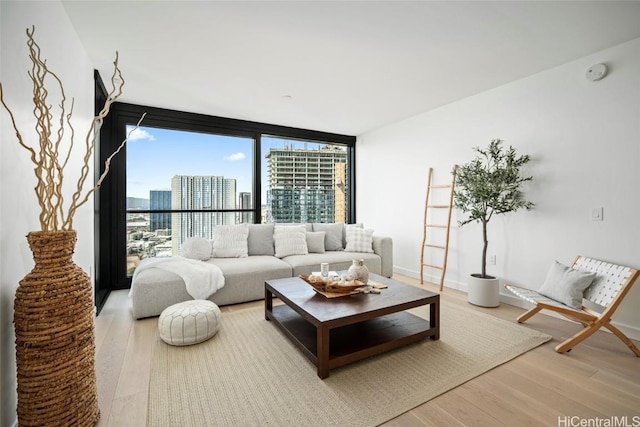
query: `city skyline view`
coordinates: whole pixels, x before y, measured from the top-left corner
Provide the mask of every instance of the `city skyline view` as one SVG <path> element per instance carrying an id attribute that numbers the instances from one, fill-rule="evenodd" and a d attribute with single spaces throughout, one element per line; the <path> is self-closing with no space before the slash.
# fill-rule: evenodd
<path id="1" fill-rule="evenodd" d="M 237 183 L 237 193 L 245 192 L 253 193 L 253 140 L 250 138 L 141 126 L 136 129 L 132 126 L 127 126 L 129 137 L 126 145 L 127 181 L 126 197 L 150 200 L 150 190 L 171 190 L 171 177 L 180 175 L 199 176 L 219 176 L 235 179 Z M 263 183 L 261 199 L 261 204 L 266 203 L 266 193 L 268 189 L 268 171 L 265 156 L 271 148 L 279 148 L 316 149 L 326 145 L 322 143 L 298 141 L 274 137 L 263 137 L 261 141 L 262 149 L 260 156 L 262 164 L 261 177 Z"/>
<path id="2" fill-rule="evenodd" d="M 150 190 L 171 190 L 171 177 L 180 175 L 203 176 L 221 176 L 237 179 L 238 191 L 252 192 L 252 158 L 253 140 L 248 138 L 193 132 L 189 132 L 160 128 L 140 127 L 131 131 L 127 145 L 127 197 L 149 199 Z"/>
<path id="3" fill-rule="evenodd" d="M 127 154 L 127 272 L 130 276 L 143 258 L 178 255 L 185 240 L 193 236 L 213 239 L 215 226 L 254 222 L 254 212 L 237 212 L 237 209 L 251 208 L 254 164 L 254 141 L 249 138 L 236 137 L 144 127 L 140 127 L 130 131 Z M 259 222 L 346 222 L 347 163 L 346 150 L 338 146 L 272 137 L 262 137 L 261 169 L 262 193 Z M 197 212 L 202 209 L 231 209 L 231 212 Z M 180 213 L 152 212 L 177 209 Z M 139 212 L 150 208 L 151 213 Z"/>

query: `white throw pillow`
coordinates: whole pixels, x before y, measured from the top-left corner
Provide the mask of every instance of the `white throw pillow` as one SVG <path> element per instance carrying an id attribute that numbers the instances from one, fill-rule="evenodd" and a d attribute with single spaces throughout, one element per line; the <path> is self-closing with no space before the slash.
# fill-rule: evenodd
<path id="1" fill-rule="evenodd" d="M 345 251 L 350 252 L 356 252 L 373 253 L 373 247 L 372 238 L 374 230 L 372 229 L 365 229 L 353 226 L 354 227 L 347 227 L 346 232 L 346 244 Z"/>
<path id="2" fill-rule="evenodd" d="M 274 234 L 275 256 L 279 258 L 291 255 L 304 255 L 308 254 L 308 249 L 306 239 L 306 226 L 304 225 L 288 226 L 275 225 L 274 230 Z"/>
<path id="3" fill-rule="evenodd" d="M 306 232 L 306 240 L 309 253 L 325 253 L 325 232 Z"/>
<path id="4" fill-rule="evenodd" d="M 211 241 L 202 237 L 191 237 L 183 242 L 181 250 L 181 256 L 192 259 L 198 260 L 205 261 L 211 258 L 213 249 Z"/>
<path id="5" fill-rule="evenodd" d="M 248 224 L 240 224 L 236 225 L 223 225 L 214 227 L 213 258 L 239 258 L 248 256 L 248 233 L 249 231 Z"/>
<path id="6" fill-rule="evenodd" d="M 555 261 L 550 268 L 543 284 L 538 292 L 541 294 L 575 309 L 581 310 L 584 290 L 592 283 L 596 276 L 595 273 L 583 271 L 571 268 Z"/>

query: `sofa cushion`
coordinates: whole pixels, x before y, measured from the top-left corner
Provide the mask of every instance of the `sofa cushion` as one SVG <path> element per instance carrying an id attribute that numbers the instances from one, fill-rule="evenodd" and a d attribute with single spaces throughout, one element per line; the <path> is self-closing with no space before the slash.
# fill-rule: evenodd
<path id="1" fill-rule="evenodd" d="M 305 227 L 305 231 L 310 232 L 310 231 L 314 231 L 311 223 L 275 223 L 275 225 L 280 226 L 297 226 L 304 225 Z"/>
<path id="2" fill-rule="evenodd" d="M 213 258 L 231 258 L 248 257 L 248 235 L 249 231 L 248 224 L 240 224 L 236 225 L 222 225 L 214 227 Z"/>
<path id="3" fill-rule="evenodd" d="M 374 230 L 372 229 L 365 229 L 354 226 L 347 226 L 346 231 L 346 244 L 345 251 L 356 252 L 373 253 L 372 238 Z"/>
<path id="4" fill-rule="evenodd" d="M 209 240 L 202 237 L 190 237 L 183 242 L 180 254 L 186 258 L 198 260 L 205 261 L 211 258 L 213 249 L 212 241 Z"/>
<path id="5" fill-rule="evenodd" d="M 306 232 L 306 240 L 309 253 L 325 253 L 325 236 L 326 232 L 321 231 L 319 232 Z"/>
<path id="6" fill-rule="evenodd" d="M 325 240 L 325 251 L 341 251 L 344 249 L 343 244 L 343 235 L 344 223 L 312 223 L 313 231 L 326 231 Z"/>
<path id="7" fill-rule="evenodd" d="M 264 298 L 264 284 L 265 280 L 291 277 L 292 272 L 291 266 L 282 260 L 273 256 L 268 256 L 252 256 L 245 258 L 213 258 L 206 262 L 216 264 L 222 271 L 225 277 L 225 286 L 214 294 L 209 299 L 215 302 L 219 305 L 224 305 L 256 300 Z"/>
<path id="8" fill-rule="evenodd" d="M 248 243 L 248 256 L 263 255 L 269 255 L 273 256 L 275 252 L 274 249 L 274 226 L 273 222 L 268 224 L 249 224 Z"/>
<path id="9" fill-rule="evenodd" d="M 276 224 L 274 228 L 274 236 L 275 256 L 279 258 L 291 255 L 304 255 L 308 254 L 308 250 L 306 240 L 306 227 L 304 224 L 298 225 L 291 225 L 285 226 Z"/>

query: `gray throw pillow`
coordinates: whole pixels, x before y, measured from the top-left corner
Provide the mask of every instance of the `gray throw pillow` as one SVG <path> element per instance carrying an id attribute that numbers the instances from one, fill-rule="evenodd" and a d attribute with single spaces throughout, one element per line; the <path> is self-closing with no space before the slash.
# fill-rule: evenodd
<path id="1" fill-rule="evenodd" d="M 309 253 L 325 253 L 325 236 L 326 232 L 322 231 L 320 232 L 306 232 L 306 240 Z"/>
<path id="2" fill-rule="evenodd" d="M 273 222 L 268 224 L 249 224 L 248 245 L 248 255 L 268 255 L 273 256 L 275 252 L 274 249 L 274 240 L 273 236 L 274 232 L 274 226 Z"/>
<path id="3" fill-rule="evenodd" d="M 344 223 L 313 223 L 313 231 L 325 231 L 325 251 L 344 251 L 343 242 L 343 235 Z"/>
<path id="4" fill-rule="evenodd" d="M 555 261 L 552 265 L 548 272 L 545 280 L 539 291 L 540 294 L 578 310 L 582 308 L 582 303 L 584 291 L 592 282 L 597 277 L 595 273 L 583 271 L 571 268 Z"/>

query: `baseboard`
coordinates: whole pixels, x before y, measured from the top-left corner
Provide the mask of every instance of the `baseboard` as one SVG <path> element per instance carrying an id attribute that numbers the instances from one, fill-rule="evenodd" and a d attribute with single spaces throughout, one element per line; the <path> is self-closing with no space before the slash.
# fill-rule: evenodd
<path id="1" fill-rule="evenodd" d="M 397 267 L 394 267 L 393 272 L 418 280 L 421 278 L 419 272 L 418 272 Z M 466 284 L 461 283 L 448 280 L 445 280 L 444 287 L 448 288 L 462 291 L 467 292 Z M 431 274 L 423 274 L 424 281 L 434 284 L 438 284 L 440 280 L 440 276 Z"/>
<path id="2" fill-rule="evenodd" d="M 500 293 L 500 301 L 506 304 L 526 309 L 531 309 L 532 305 L 510 293 L 507 289 L 501 288 Z M 611 323 L 631 339 L 636 341 L 640 341 L 640 328 L 633 326 L 613 321 Z M 445 280 L 444 287 L 461 291 L 467 293 L 467 285 L 463 283 Z M 401 274 L 419 280 L 420 276 L 419 272 L 400 268 L 394 267 L 394 273 Z M 557 313 L 547 310 L 545 310 L 539 313 L 545 315 L 571 322 L 571 320 Z M 424 275 L 424 280 L 433 283 L 438 283 L 440 279 L 439 275 Z M 612 333 L 604 327 L 600 329 L 610 333 Z"/>

